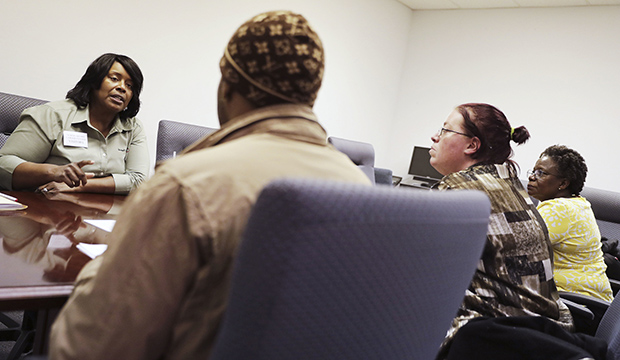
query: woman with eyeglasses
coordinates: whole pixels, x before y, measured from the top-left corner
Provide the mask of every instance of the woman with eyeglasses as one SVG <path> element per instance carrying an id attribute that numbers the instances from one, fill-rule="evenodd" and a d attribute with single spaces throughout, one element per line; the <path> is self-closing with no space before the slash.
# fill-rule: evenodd
<path id="1" fill-rule="evenodd" d="M 451 350 L 465 343 L 472 351 L 471 358 L 494 358 L 499 355 L 494 353 L 484 354 L 476 353 L 487 347 L 483 342 L 483 334 L 491 334 L 474 326 L 481 326 L 479 320 L 530 317 L 551 319 L 550 323 L 563 329 L 572 329 L 573 323 L 569 310 L 559 299 L 553 279 L 552 251 L 544 223 L 517 176 L 517 164 L 511 160 L 512 153 L 511 142 L 523 144 L 531 137 L 525 127 L 512 128 L 505 115 L 494 106 L 480 103 L 470 103 L 457 106 L 448 117 L 439 131 L 431 137 L 430 164 L 444 176 L 437 185 L 438 190 L 480 190 L 487 194 L 491 202 L 491 213 L 485 249 L 462 303 L 436 359 L 468 359 L 465 349 Z M 512 339 L 508 338 L 504 348 L 509 349 Z M 474 334 L 472 340 L 464 334 Z M 480 345 L 475 349 L 472 344 Z"/>
<path id="2" fill-rule="evenodd" d="M 583 197 L 579 195 L 583 188 L 587 172 L 587 168 L 584 158 L 576 151 L 561 145 L 553 145 L 543 151 L 532 170 L 528 172 L 528 181 L 527 189 L 529 194 L 540 201 L 537 208 L 546 223 L 554 253 L 554 279 L 559 290 L 587 295 L 612 302 L 613 295 L 607 275 L 601 245 L 601 235 L 590 203 Z"/>

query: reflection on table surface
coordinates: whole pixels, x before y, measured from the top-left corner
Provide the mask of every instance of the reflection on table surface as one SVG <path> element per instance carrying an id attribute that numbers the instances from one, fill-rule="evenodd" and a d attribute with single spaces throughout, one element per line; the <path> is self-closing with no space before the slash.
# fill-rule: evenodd
<path id="1" fill-rule="evenodd" d="M 28 206 L 26 210 L 14 211 L 0 211 L 0 235 L 2 247 L 0 251 L 0 300 L 8 293 L 14 294 L 23 288 L 62 284 L 71 286 L 81 268 L 91 259 L 75 247 L 79 243 L 107 243 L 109 233 L 84 221 L 92 219 L 115 219 L 126 196 L 95 194 L 74 194 L 62 193 L 45 195 L 37 193 L 23 192 L 3 192 L 17 198 L 19 202 Z"/>

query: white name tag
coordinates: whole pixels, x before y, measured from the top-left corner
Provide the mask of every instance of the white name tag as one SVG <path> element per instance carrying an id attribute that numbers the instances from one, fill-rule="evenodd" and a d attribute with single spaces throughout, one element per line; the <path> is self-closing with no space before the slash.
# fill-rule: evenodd
<path id="1" fill-rule="evenodd" d="M 82 132 L 68 131 L 63 131 L 63 145 L 69 147 L 79 147 L 88 148 L 88 139 L 87 134 Z"/>

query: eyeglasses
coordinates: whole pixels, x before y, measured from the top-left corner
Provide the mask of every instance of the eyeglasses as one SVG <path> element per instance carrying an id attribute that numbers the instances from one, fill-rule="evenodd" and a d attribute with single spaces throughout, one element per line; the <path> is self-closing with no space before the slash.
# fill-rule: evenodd
<path id="1" fill-rule="evenodd" d="M 561 176 L 554 174 L 538 169 L 534 170 L 528 170 L 527 173 L 528 178 L 532 177 L 533 175 L 536 179 L 540 179 L 543 177 L 547 175 L 551 175 L 560 178 Z"/>
<path id="2" fill-rule="evenodd" d="M 450 132 L 465 136 L 471 138 L 473 136 L 464 133 L 448 129 L 442 127 L 438 132 L 438 138 L 442 136 L 444 132 Z"/>

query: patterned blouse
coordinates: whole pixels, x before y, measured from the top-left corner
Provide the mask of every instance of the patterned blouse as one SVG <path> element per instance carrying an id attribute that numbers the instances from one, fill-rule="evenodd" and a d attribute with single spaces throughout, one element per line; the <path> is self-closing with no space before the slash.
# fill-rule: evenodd
<path id="1" fill-rule="evenodd" d="M 438 359 L 443 358 L 456 331 L 474 317 L 531 316 L 545 316 L 557 322 L 567 329 L 572 330 L 573 326 L 572 318 L 568 309 L 559 299 L 553 276 L 552 251 L 545 224 L 510 165 L 502 165 L 479 165 L 445 176 L 438 185 L 439 190 L 471 189 L 484 191 L 489 197 L 491 204 L 491 212 L 486 244 L 476 271 L 462 303 L 441 347 Z"/>
<path id="2" fill-rule="evenodd" d="M 554 255 L 554 279 L 559 290 L 573 292 L 596 297 L 611 302 L 614 298 L 606 272 L 606 267 L 601 249 L 601 235 L 593 212 L 590 204 L 584 197 L 574 197 L 572 198 L 559 198 L 547 200 L 540 203 L 537 208 L 545 221 L 548 229 Z"/>

